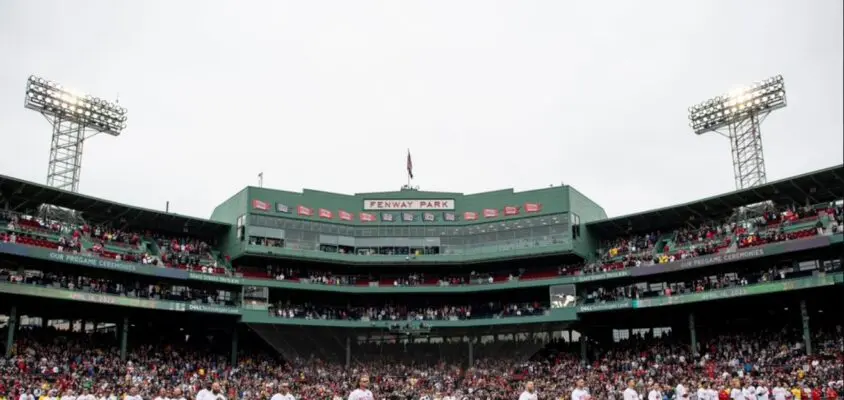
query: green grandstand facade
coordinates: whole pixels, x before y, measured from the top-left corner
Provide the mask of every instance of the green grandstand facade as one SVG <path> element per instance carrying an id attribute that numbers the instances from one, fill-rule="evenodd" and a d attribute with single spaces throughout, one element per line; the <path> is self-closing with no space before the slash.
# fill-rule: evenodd
<path id="1" fill-rule="evenodd" d="M 19 316 L 36 315 L 46 320 L 67 319 L 111 323 L 119 328 L 124 356 L 132 323 L 164 315 L 226 330 L 233 336 L 232 357 L 237 356 L 237 330 L 251 329 L 287 356 L 297 352 L 297 339 L 336 343 L 347 361 L 355 343 L 396 334 L 414 337 L 466 337 L 471 360 L 473 338 L 537 332 L 575 331 L 599 339 L 618 324 L 683 327 L 695 343 L 695 324 L 717 309 L 776 302 L 791 304 L 803 313 L 843 294 L 844 278 L 841 268 L 844 237 L 826 210 L 832 202 L 840 207 L 844 185 L 841 165 L 757 187 L 671 207 L 609 219 L 602 208 L 568 185 L 524 192 L 506 190 L 470 195 L 412 190 L 346 195 L 307 190 L 300 193 L 248 187 L 216 207 L 210 219 L 199 219 L 113 203 L 0 176 L 0 269 L 22 274 L 59 273 L 182 290 L 200 290 L 219 294 L 224 303 L 134 297 L 62 287 L 0 282 L 0 313 L 10 317 L 5 352 L 10 353 Z M 36 215 L 43 203 L 74 209 L 92 223 L 118 223 L 127 229 L 198 238 L 214 244 L 199 270 L 144 263 L 123 258 L 121 246 L 107 245 L 109 258 L 87 251 L 64 251 L 56 244 L 69 233 L 61 229 L 21 230 L 8 216 Z M 437 319 L 395 330 L 396 320 L 283 317 L 273 311 L 279 304 L 294 301 L 319 304 L 449 304 L 501 301 L 544 303 L 536 314 Z M 689 250 L 691 244 L 678 240 L 678 231 L 707 219 L 724 220 L 757 204 L 798 204 L 816 211 L 812 217 L 776 226 L 779 233 L 794 238 L 687 258 L 662 259 Z M 780 279 L 706 291 L 590 303 L 555 304 L 555 295 L 562 293 L 581 300 L 597 289 L 636 285 L 667 287 L 668 283 L 739 271 L 765 271 L 773 266 L 792 275 Z M 379 279 L 343 284 L 320 284 L 307 279 L 277 279 L 264 270 L 269 263 L 279 267 L 306 267 L 337 274 L 468 273 L 518 269 L 543 272 L 535 275 L 515 273 L 504 279 L 478 283 L 441 282 L 410 285 L 385 283 Z M 661 232 L 647 256 L 660 261 L 647 265 L 565 274 L 556 270 L 560 266 L 589 263 L 599 258 L 607 265 L 616 265 L 622 258 L 607 257 L 606 242 L 649 232 Z M 150 233 L 138 239 L 151 258 L 161 260 L 166 252 Z M 83 250 L 93 245 L 83 238 Z"/>
<path id="2" fill-rule="evenodd" d="M 588 259 L 594 253 L 595 243 L 587 232 L 572 228 L 594 221 L 606 219 L 606 213 L 599 205 L 570 186 L 561 186 L 520 192 L 509 189 L 476 194 L 422 191 L 409 189 L 392 192 L 382 192 L 347 195 L 307 189 L 301 193 L 253 187 L 247 187 L 217 207 L 210 218 L 236 227 L 224 239 L 222 248 L 234 259 L 246 254 L 272 254 L 277 256 L 346 263 L 396 263 L 411 255 L 416 263 L 463 263 L 571 252 Z M 278 245 L 264 245 L 267 241 Z"/>

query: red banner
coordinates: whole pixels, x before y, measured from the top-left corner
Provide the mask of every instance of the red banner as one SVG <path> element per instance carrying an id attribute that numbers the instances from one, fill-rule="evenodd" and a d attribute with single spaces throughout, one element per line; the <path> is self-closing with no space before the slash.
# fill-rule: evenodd
<path id="1" fill-rule="evenodd" d="M 252 200 L 252 205 L 253 209 L 261 210 L 262 211 L 269 211 L 270 209 L 270 204 L 262 201 L 260 200 L 254 199 L 256 200 Z"/>
<path id="2" fill-rule="evenodd" d="M 542 209 L 542 205 L 539 203 L 525 203 L 524 205 L 524 209 L 526 213 L 533 213 L 540 212 Z"/>
<path id="3" fill-rule="evenodd" d="M 469 221 L 473 221 L 478 219 L 478 213 L 476 212 L 464 212 L 463 217 L 464 220 Z"/>
<path id="4" fill-rule="evenodd" d="M 347 212 L 343 210 L 339 210 L 338 213 L 340 219 L 343 220 L 347 221 L 351 221 L 354 219 L 354 215 L 351 213 Z"/>
<path id="5" fill-rule="evenodd" d="M 505 206 L 504 209 L 504 214 L 505 216 L 509 216 L 518 215 L 519 213 L 520 208 L 517 206 Z"/>
<path id="6" fill-rule="evenodd" d="M 333 217 L 333 213 L 329 210 L 321 208 L 320 208 L 318 212 L 319 217 L 325 219 L 332 219 Z"/>
<path id="7" fill-rule="evenodd" d="M 313 214 L 313 209 L 302 205 L 298 205 L 300 206 L 297 206 L 297 214 L 301 216 L 312 216 Z"/>
<path id="8" fill-rule="evenodd" d="M 483 216 L 486 218 L 491 218 L 498 217 L 499 211 L 496 209 L 484 209 L 483 212 Z"/>
<path id="9" fill-rule="evenodd" d="M 359 220 L 362 222 L 375 222 L 376 220 L 376 215 L 371 213 L 365 213 L 363 212 L 359 214 Z"/>

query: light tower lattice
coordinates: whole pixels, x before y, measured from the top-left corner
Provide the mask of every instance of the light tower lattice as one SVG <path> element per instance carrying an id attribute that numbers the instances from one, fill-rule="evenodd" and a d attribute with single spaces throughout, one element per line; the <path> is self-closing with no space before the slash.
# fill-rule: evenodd
<path id="1" fill-rule="evenodd" d="M 689 108 L 690 125 L 696 134 L 716 132 L 730 140 L 735 183 L 736 189 L 739 190 L 765 184 L 767 181 L 760 125 L 771 112 L 786 106 L 786 95 L 783 77 L 779 75 L 708 100 Z"/>
<path id="2" fill-rule="evenodd" d="M 103 100 L 93 96 L 78 93 L 52 81 L 35 76 L 30 76 L 27 81 L 25 107 L 37 111 L 45 117 L 52 126 L 52 136 L 47 178 L 47 185 L 53 187 L 78 193 L 83 149 L 85 140 L 99 133 L 118 136 L 126 126 L 127 110 L 116 103 Z"/>

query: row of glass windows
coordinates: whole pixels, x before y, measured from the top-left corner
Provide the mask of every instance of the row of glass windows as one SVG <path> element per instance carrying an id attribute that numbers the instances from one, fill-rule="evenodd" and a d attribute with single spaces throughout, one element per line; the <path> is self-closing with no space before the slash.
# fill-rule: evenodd
<path id="1" fill-rule="evenodd" d="M 515 229 L 510 231 L 490 232 L 471 235 L 458 236 L 444 235 L 433 235 L 424 237 L 439 237 L 441 245 L 463 245 L 484 244 L 517 240 L 540 239 L 546 237 L 568 236 L 568 224 L 562 223 L 552 225 L 530 228 Z M 311 231 L 289 229 L 284 232 L 284 239 L 287 241 L 301 241 L 315 243 L 320 241 L 320 233 Z M 397 237 L 383 235 L 378 237 Z M 326 244 L 335 244 L 333 243 L 323 243 Z"/>
<path id="2" fill-rule="evenodd" d="M 281 243 L 281 247 L 299 250 L 330 252 L 339 252 L 349 254 L 372 255 L 382 254 L 393 255 L 428 254 L 438 254 L 453 255 L 493 253 L 551 246 L 569 243 L 569 238 L 565 233 L 533 238 L 512 239 L 478 243 L 450 244 L 445 243 L 432 248 L 369 248 L 345 248 L 348 246 L 331 246 L 317 241 L 309 240 L 286 239 Z"/>
<path id="3" fill-rule="evenodd" d="M 351 226 L 314 221 L 286 219 L 259 215 L 249 215 L 250 225 L 284 230 L 288 238 L 293 231 L 356 237 L 460 237 L 464 236 L 479 237 L 484 237 L 486 241 L 495 240 L 498 234 L 502 234 L 506 237 L 531 237 L 567 231 L 572 217 L 568 214 L 559 214 L 546 216 L 487 222 L 466 226 L 403 226 L 400 222 L 369 226 Z"/>

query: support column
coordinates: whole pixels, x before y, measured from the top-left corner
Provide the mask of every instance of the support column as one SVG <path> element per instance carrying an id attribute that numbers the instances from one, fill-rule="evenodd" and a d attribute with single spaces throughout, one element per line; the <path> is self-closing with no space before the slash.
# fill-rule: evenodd
<path id="1" fill-rule="evenodd" d="M 17 326 L 18 318 L 16 305 L 10 308 L 9 318 L 7 324 L 8 324 L 8 328 L 6 341 L 5 358 L 11 357 L 14 344 L 15 333 Z"/>
<path id="2" fill-rule="evenodd" d="M 345 351 L 345 363 L 346 369 L 352 368 L 351 367 L 351 341 L 350 336 L 346 336 Z"/>
<path id="3" fill-rule="evenodd" d="M 811 356 L 813 353 L 812 349 L 811 334 L 809 322 L 810 319 L 805 300 L 800 299 L 800 308 L 802 321 L 803 335 L 804 345 L 806 350 L 806 354 Z"/>
<path id="4" fill-rule="evenodd" d="M 129 325 L 129 321 L 128 317 L 124 317 L 122 325 L 120 343 L 120 357 L 121 361 L 126 361 L 127 355 L 127 348 Z"/>
<path id="5" fill-rule="evenodd" d="M 468 368 L 472 368 L 474 364 L 474 337 L 470 336 L 468 342 Z"/>
<path id="6" fill-rule="evenodd" d="M 587 337 L 585 333 L 583 332 L 579 332 L 580 336 L 579 339 L 582 364 L 586 365 L 589 362 L 588 358 L 587 349 Z"/>
<path id="7" fill-rule="evenodd" d="M 694 357 L 698 352 L 696 333 L 696 326 L 694 313 L 689 313 L 688 320 L 690 336 L 691 355 Z"/>
<path id="8" fill-rule="evenodd" d="M 231 364 L 232 368 L 236 368 L 238 361 L 238 339 L 239 341 L 237 325 L 235 325 L 232 331 L 231 356 Z"/>

